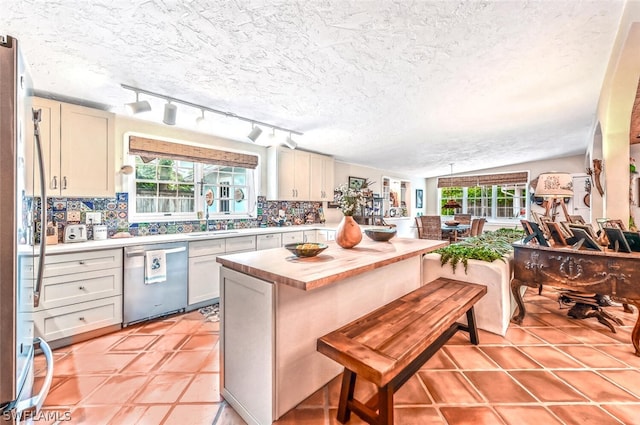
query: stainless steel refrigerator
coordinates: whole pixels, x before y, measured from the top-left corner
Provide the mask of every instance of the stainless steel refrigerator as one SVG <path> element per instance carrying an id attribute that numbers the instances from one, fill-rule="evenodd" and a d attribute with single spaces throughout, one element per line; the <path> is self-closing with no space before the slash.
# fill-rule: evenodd
<path id="1" fill-rule="evenodd" d="M 39 144 L 39 111 L 32 111 L 32 87 L 25 63 L 20 53 L 17 40 L 13 37 L 0 35 L 0 413 L 0 423 L 11 423 L 20 424 L 37 422 L 41 408 L 51 383 L 53 372 L 53 359 L 51 351 L 45 341 L 34 337 L 33 312 L 38 303 L 44 264 L 45 244 L 38 244 L 34 237 L 37 216 L 46 211 L 46 195 L 44 191 L 42 165 L 42 150 Z M 33 395 L 34 369 L 34 357 L 36 350 L 41 350 L 47 361 L 47 374 L 38 393 Z M 26 152 L 35 152 L 34 164 L 39 164 L 41 188 L 26 188 Z M 32 260 L 38 267 L 26 266 L 26 259 Z M 26 143 L 34 143 L 33 149 L 26 149 Z M 36 207 L 39 199 L 43 201 L 41 208 Z"/>

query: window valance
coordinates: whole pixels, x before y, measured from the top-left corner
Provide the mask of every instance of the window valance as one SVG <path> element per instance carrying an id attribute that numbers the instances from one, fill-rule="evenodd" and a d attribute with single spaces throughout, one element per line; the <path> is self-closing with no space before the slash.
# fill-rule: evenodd
<path id="1" fill-rule="evenodd" d="M 525 172 L 518 172 L 494 174 L 442 177 L 438 178 L 438 188 L 457 187 L 465 187 L 486 186 L 497 185 L 522 184 L 526 184 L 528 180 L 528 172 L 524 171 Z"/>
<path id="2" fill-rule="evenodd" d="M 203 163 L 247 168 L 254 169 L 258 166 L 258 156 L 209 148 L 176 143 L 155 139 L 146 138 L 138 136 L 129 136 L 129 153 L 133 155 L 139 155 L 145 157 L 158 157 Z"/>

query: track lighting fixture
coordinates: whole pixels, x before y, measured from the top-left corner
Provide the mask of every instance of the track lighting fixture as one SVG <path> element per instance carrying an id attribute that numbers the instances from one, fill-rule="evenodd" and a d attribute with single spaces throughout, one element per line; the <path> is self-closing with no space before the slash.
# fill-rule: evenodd
<path id="1" fill-rule="evenodd" d="M 256 142 L 257 138 L 261 135 L 262 131 L 262 129 L 254 124 L 253 122 L 252 125 L 252 129 L 250 133 L 249 133 L 247 137 L 253 142 Z"/>
<path id="2" fill-rule="evenodd" d="M 205 110 L 201 109 L 201 116 L 196 118 L 196 122 L 197 126 L 201 126 L 204 125 L 206 118 L 205 120 L 204 111 Z"/>
<path id="3" fill-rule="evenodd" d="M 129 115 L 133 115 L 141 113 L 150 111 L 151 107 L 149 102 L 145 100 L 141 101 L 139 99 L 139 94 L 140 93 L 136 92 L 136 100 L 137 101 L 125 104 L 125 108 Z"/>
<path id="4" fill-rule="evenodd" d="M 291 132 L 285 140 L 284 144 L 291 149 L 295 149 L 297 146 L 297 144 L 292 138 Z"/>
<path id="5" fill-rule="evenodd" d="M 247 137 L 254 142 L 259 137 L 262 132 L 262 128 L 259 128 L 258 125 L 272 128 L 272 134 L 277 130 L 289 133 L 289 136 L 284 143 L 292 149 L 297 148 L 297 143 L 291 139 L 291 134 L 303 135 L 303 133 L 289 129 L 244 117 L 231 112 L 222 111 L 187 101 L 178 99 L 150 91 L 127 85 L 121 84 L 122 88 L 136 92 L 136 102 L 124 105 L 129 109 L 133 109 L 129 105 L 138 104 L 147 104 L 143 108 L 136 111 L 135 113 L 145 112 L 152 109 L 147 101 L 138 102 L 138 94 L 142 93 L 146 95 L 166 100 L 167 104 L 165 105 L 163 122 L 168 125 L 175 125 L 177 112 L 177 108 L 175 102 L 193 108 L 201 110 L 202 116 L 197 118 L 196 121 L 200 125 L 204 120 L 204 111 L 218 114 L 252 123 L 252 129 Z"/>
<path id="6" fill-rule="evenodd" d="M 163 122 L 168 125 L 175 125 L 176 121 L 177 109 L 176 105 L 172 104 L 170 100 L 165 105 L 164 109 L 164 113 Z"/>

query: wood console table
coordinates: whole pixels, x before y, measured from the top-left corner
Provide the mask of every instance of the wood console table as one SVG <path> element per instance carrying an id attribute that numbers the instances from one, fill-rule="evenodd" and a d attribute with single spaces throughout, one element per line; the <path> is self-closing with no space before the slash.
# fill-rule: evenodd
<path id="1" fill-rule="evenodd" d="M 526 311 L 520 291 L 522 285 L 538 288 L 541 284 L 584 292 L 610 295 L 621 302 L 631 304 L 640 309 L 640 254 L 601 251 L 575 250 L 568 248 L 556 248 L 516 243 L 514 247 L 514 277 L 511 283 L 511 290 L 517 304 L 517 309 L 512 319 L 513 323 L 522 324 Z M 631 335 L 631 341 L 635 349 L 635 354 L 640 357 L 640 313 Z"/>

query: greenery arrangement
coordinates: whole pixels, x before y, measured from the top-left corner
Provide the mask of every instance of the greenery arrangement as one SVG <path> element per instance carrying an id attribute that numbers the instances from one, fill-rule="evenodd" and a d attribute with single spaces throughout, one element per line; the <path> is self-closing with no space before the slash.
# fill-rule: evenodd
<path id="1" fill-rule="evenodd" d="M 475 237 L 470 237 L 434 251 L 441 255 L 441 266 L 450 263 L 454 273 L 459 262 L 463 264 L 466 273 L 469 259 L 491 262 L 499 259 L 504 261 L 504 257 L 509 255 L 513 250 L 512 243 L 522 239 L 524 236 L 524 230 L 502 228 L 495 231 L 489 231 Z"/>
<path id="2" fill-rule="evenodd" d="M 369 192 L 369 189 L 372 183 L 367 178 L 362 185 L 357 189 L 353 187 L 349 187 L 345 182 L 335 189 L 335 200 L 339 203 L 342 213 L 346 216 L 352 216 L 357 212 L 359 208 L 366 205 L 367 198 L 364 194 Z"/>

